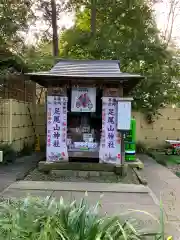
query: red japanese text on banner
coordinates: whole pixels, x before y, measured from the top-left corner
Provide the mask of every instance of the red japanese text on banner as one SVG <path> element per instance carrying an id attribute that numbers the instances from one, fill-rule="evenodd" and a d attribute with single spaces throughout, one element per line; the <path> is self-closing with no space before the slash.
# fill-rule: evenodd
<path id="1" fill-rule="evenodd" d="M 53 96 L 48 96 L 47 99 L 47 141 L 46 160 L 49 161 L 53 161 L 68 160 L 67 145 L 67 97 Z"/>
<path id="2" fill-rule="evenodd" d="M 101 162 L 117 163 L 120 162 L 120 156 L 121 158 L 120 149 L 120 144 L 117 140 L 118 133 L 117 130 L 117 100 L 111 97 L 103 97 L 102 101 L 102 129 L 100 147 L 99 157 Z"/>

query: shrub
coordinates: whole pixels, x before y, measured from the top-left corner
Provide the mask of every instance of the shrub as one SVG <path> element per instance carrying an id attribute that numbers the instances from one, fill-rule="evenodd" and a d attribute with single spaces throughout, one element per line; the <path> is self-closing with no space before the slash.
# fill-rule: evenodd
<path id="1" fill-rule="evenodd" d="M 142 142 L 140 142 L 140 141 L 136 143 L 136 149 L 137 153 L 146 153 L 147 149 L 146 145 Z"/>
<path id="2" fill-rule="evenodd" d="M 158 235 L 158 239 L 162 239 L 160 235 L 156 233 L 147 234 L 145 233 L 141 234 L 127 221 L 123 221 L 118 217 L 110 217 L 106 216 L 102 217 L 98 214 L 99 203 L 93 207 L 89 207 L 86 201 L 82 200 L 78 205 L 75 201 L 70 203 L 65 204 L 62 197 L 58 203 L 54 200 L 47 198 L 43 200 L 28 197 L 27 199 L 16 201 L 2 201 L 0 204 L 0 238 L 6 240 L 16 239 L 31 240 L 54 240 L 58 239 L 67 240 L 115 240 L 146 239 L 147 235 L 152 237 L 149 239 L 155 239 Z"/>
<path id="3" fill-rule="evenodd" d="M 11 145 L 7 144 L 1 144 L 0 147 L 0 151 L 3 151 L 3 163 L 5 164 L 15 162 L 16 158 L 16 153 L 12 147 Z"/>

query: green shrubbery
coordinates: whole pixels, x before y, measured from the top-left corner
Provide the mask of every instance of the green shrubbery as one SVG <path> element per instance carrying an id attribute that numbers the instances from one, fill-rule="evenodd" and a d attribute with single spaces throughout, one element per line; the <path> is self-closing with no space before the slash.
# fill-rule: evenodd
<path id="1" fill-rule="evenodd" d="M 146 239 L 145 237 L 150 236 L 148 239 L 164 239 L 163 234 L 163 226 L 161 229 L 161 234 L 149 234 L 143 233 L 140 234 L 130 222 L 121 220 L 119 217 L 101 217 L 98 212 L 99 204 L 93 207 L 89 207 L 85 200 L 82 200 L 78 205 L 76 202 L 66 203 L 61 198 L 59 202 L 48 198 L 42 200 L 34 198 L 25 198 L 27 199 L 16 201 L 1 201 L 0 206 L 0 239 L 7 240 L 5 239 L 12 240 L 16 239 L 21 240 L 54 240 L 58 239 L 67 240 L 113 240 Z"/>
<path id="2" fill-rule="evenodd" d="M 136 152 L 139 153 L 146 153 L 147 149 L 147 147 L 145 143 L 138 141 L 136 144 Z"/>
<path id="3" fill-rule="evenodd" d="M 11 145 L 7 144 L 1 144 L 0 147 L 0 151 L 3 151 L 3 163 L 6 164 L 10 163 L 15 162 L 16 158 L 16 153 L 12 147 Z"/>

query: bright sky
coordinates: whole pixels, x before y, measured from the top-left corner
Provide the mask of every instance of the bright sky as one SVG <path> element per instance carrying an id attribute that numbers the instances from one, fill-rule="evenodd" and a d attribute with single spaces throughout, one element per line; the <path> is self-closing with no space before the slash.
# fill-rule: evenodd
<path id="1" fill-rule="evenodd" d="M 170 6 L 169 2 L 174 1 L 176 2 L 177 1 L 176 13 L 176 17 L 173 25 L 172 38 L 176 45 L 180 46 L 180 24 L 177 23 L 180 23 L 180 0 L 162 0 L 162 2 L 155 5 L 155 12 L 157 23 L 158 26 L 161 31 L 164 32 L 167 26 L 167 22 Z M 37 34 L 39 35 L 39 31 L 41 31 L 43 32 L 46 27 L 45 23 L 44 23 L 40 21 L 36 23 L 36 26 L 31 26 L 28 34 L 26 38 L 26 42 L 30 44 L 34 43 L 35 42 L 35 38 L 33 36 Z M 72 27 L 74 22 L 74 18 L 73 14 L 62 14 L 61 19 L 62 20 L 58 21 L 58 25 L 59 29 L 62 29 L 63 27 L 68 28 Z"/>
<path id="2" fill-rule="evenodd" d="M 175 18 L 173 26 L 172 36 L 172 40 L 180 47 L 180 11 L 180 0 L 162 0 L 162 2 L 155 5 L 155 11 L 157 24 L 159 28 L 162 32 L 164 32 L 167 26 L 167 21 L 170 9 L 170 3 L 172 2 L 176 3 L 175 12 Z"/>
<path id="3" fill-rule="evenodd" d="M 26 43 L 29 44 L 34 44 L 36 40 L 37 39 L 33 36 L 39 35 L 39 32 L 42 32 L 47 29 L 46 23 L 42 21 L 37 21 L 35 26 L 31 26 L 28 33 L 26 37 Z M 58 27 L 59 31 L 63 28 L 67 28 L 67 29 L 73 26 L 74 22 L 74 15 L 72 14 L 62 14 L 61 16 L 61 20 L 58 21 Z M 39 14 L 38 14 L 39 16 L 41 15 Z"/>

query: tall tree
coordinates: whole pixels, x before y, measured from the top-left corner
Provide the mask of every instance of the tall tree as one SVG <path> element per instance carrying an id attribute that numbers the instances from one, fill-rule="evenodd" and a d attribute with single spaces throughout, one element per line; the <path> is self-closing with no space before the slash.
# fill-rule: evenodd
<path id="1" fill-rule="evenodd" d="M 68 1 L 64 0 L 59 1 L 55 0 L 50 0 L 36 1 L 34 0 L 34 10 L 36 17 L 37 22 L 43 22 L 44 24 L 43 34 L 40 35 L 40 40 L 48 40 L 46 41 L 52 40 L 53 43 L 52 48 L 53 56 L 57 56 L 59 55 L 58 36 L 59 31 L 58 27 L 58 23 L 61 19 L 62 13 L 64 13 L 68 10 L 69 10 L 68 6 Z"/>
<path id="2" fill-rule="evenodd" d="M 52 22 L 53 38 L 53 56 L 55 56 L 55 57 L 59 55 L 58 40 L 57 24 L 57 19 L 56 4 L 55 0 L 51 0 L 51 14 Z"/>

